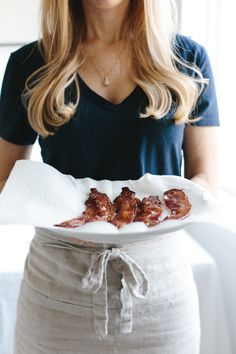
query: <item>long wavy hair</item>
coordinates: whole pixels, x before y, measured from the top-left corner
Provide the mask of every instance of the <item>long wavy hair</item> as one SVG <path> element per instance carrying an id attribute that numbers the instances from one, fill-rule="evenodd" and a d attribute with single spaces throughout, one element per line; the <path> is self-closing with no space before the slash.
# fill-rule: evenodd
<path id="1" fill-rule="evenodd" d="M 133 81 L 143 89 L 147 96 L 149 103 L 144 113 L 140 113 L 140 118 L 152 117 L 157 120 L 163 117 L 170 111 L 174 101 L 175 109 L 175 123 L 188 123 L 194 107 L 206 81 L 198 68 L 190 66 L 176 55 L 175 45 L 177 14 L 174 0 L 130 0 L 130 7 L 125 36 L 131 48 L 133 68 Z M 78 54 L 82 52 L 82 46 L 86 36 L 86 25 L 81 0 L 60 0 L 60 6 L 57 0 L 42 0 L 41 7 L 41 38 L 38 42 L 39 49 L 46 63 L 27 78 L 23 97 L 27 105 L 29 122 L 33 129 L 43 137 L 55 134 L 55 129 L 68 122 L 74 114 L 79 103 L 80 93 L 78 78 L 78 71 L 85 59 Z M 65 97 L 66 89 L 73 84 L 75 88 L 75 96 L 73 102 L 66 102 Z M 178 64 L 193 71 L 194 75 L 188 75 L 178 70 Z"/>

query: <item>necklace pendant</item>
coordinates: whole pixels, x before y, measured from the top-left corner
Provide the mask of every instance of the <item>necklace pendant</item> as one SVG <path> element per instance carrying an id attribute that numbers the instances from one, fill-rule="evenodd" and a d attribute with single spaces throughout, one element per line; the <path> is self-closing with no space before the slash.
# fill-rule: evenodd
<path id="1" fill-rule="evenodd" d="M 107 76 L 104 78 L 103 85 L 106 87 L 110 85 L 110 80 L 108 76 Z"/>

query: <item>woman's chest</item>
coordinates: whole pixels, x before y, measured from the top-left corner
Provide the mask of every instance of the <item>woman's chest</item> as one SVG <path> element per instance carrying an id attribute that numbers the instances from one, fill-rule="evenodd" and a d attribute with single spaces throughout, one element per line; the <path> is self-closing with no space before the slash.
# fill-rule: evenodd
<path id="1" fill-rule="evenodd" d="M 177 149 L 181 150 L 183 141 L 184 125 L 175 125 L 172 112 L 162 119 L 148 118 L 140 118 L 140 113 L 144 110 L 147 103 L 144 95 L 141 89 L 137 88 L 121 103 L 117 105 L 111 103 L 87 87 L 81 87 L 81 93 L 80 102 L 75 115 L 71 118 L 70 122 L 60 127 L 54 136 L 51 136 L 41 141 L 41 147 L 53 150 L 70 149 L 70 151 L 84 151 L 94 157 L 104 154 L 113 152 L 116 156 L 120 154 L 125 155 L 125 151 L 133 152 L 134 155 L 139 153 L 141 149 L 147 149 L 161 155 L 164 150 L 170 150 Z"/>
<path id="2" fill-rule="evenodd" d="M 136 84 L 133 79 L 133 75 L 130 64 L 130 56 L 126 53 L 117 53 L 120 55 L 116 56 L 108 52 L 105 56 L 101 56 L 99 53 L 95 56 L 91 58 L 89 57 L 84 61 L 79 70 L 79 75 L 82 80 L 86 83 L 89 88 L 108 101 L 114 104 L 118 104 L 125 100 L 135 88 Z"/>

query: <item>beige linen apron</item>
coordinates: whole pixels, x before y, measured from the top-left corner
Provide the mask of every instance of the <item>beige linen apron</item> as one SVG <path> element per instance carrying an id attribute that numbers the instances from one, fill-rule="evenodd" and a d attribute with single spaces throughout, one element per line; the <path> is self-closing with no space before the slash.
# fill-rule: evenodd
<path id="1" fill-rule="evenodd" d="M 26 260 L 17 309 L 17 319 L 15 329 L 14 354 L 78 354 L 83 353 L 168 354 L 199 354 L 200 340 L 200 328 L 198 298 L 190 264 L 186 261 L 181 253 L 181 243 L 183 238 L 180 231 L 162 236 L 153 237 L 153 240 L 113 246 L 99 244 L 77 245 L 53 232 L 37 228 Z"/>

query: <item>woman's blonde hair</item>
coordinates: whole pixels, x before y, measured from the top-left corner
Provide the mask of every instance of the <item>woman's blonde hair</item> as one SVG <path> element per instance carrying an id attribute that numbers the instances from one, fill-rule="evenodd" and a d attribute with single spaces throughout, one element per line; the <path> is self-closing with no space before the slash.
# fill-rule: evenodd
<path id="1" fill-rule="evenodd" d="M 174 0 L 130 0 L 130 9 L 128 19 L 129 23 L 126 29 L 126 37 L 132 47 L 134 80 L 145 92 L 149 101 L 146 111 L 140 114 L 140 118 L 152 117 L 159 119 L 165 116 L 174 104 L 175 110 L 175 123 L 188 123 L 192 112 L 205 82 L 200 71 L 196 68 L 191 66 L 176 55 L 175 46 L 176 24 L 176 10 Z M 41 15 L 41 25 L 42 37 L 38 44 L 45 61 L 45 65 L 36 70 L 26 81 L 24 96 L 27 106 L 30 125 L 43 137 L 55 134 L 55 128 L 67 123 L 74 114 L 78 105 L 80 94 L 78 78 L 78 71 L 84 60 L 78 60 L 81 47 L 86 35 L 86 26 L 81 0 L 60 0 L 60 6 L 57 0 L 42 0 Z M 66 90 L 73 84 L 76 92 L 73 102 L 65 102 Z M 179 71 L 177 65 L 179 64 L 194 71 L 194 75 L 189 76 Z"/>

